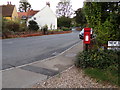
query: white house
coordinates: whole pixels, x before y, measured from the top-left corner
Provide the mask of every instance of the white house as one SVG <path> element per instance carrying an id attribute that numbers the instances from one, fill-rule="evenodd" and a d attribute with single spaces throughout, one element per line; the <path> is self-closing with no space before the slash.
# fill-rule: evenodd
<path id="1" fill-rule="evenodd" d="M 47 5 L 32 17 L 29 19 L 28 18 L 28 23 L 31 19 L 32 20 L 36 21 L 39 26 L 40 30 L 43 26 L 47 25 L 48 27 L 48 29 L 53 29 L 51 30 L 57 29 L 57 17 L 52 10 L 51 11 L 50 4 L 48 3 L 45 4 Z"/>

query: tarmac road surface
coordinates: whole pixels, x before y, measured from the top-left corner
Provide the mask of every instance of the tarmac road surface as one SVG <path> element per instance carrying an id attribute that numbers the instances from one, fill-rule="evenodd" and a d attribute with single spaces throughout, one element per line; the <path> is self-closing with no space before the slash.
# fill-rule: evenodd
<path id="1" fill-rule="evenodd" d="M 2 40 L 2 68 L 3 70 L 6 69 L 13 67 L 14 67 L 30 63 L 40 60 L 47 59 L 45 58 L 51 57 L 57 55 L 70 47 L 79 42 L 80 42 L 80 40 L 78 36 L 79 32 L 77 31 L 73 31 L 72 33 L 62 34 L 50 35 L 40 36 L 30 37 L 22 38 L 6 39 Z"/>

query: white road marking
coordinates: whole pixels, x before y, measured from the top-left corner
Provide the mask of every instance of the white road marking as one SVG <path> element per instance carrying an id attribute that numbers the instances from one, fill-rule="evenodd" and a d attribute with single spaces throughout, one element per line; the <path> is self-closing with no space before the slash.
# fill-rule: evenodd
<path id="1" fill-rule="evenodd" d="M 45 59 L 38 61 L 33 62 L 28 64 L 21 65 L 16 67 L 9 68 L 4 70 L 0 70 L 0 72 L 3 72 L 7 70 L 11 70 L 15 68 L 19 68 L 22 67 L 33 64 L 40 62 L 41 62 L 51 59 L 56 58 L 56 57 L 61 55 L 71 49 L 75 46 L 76 46 L 83 41 L 80 41 L 80 42 L 72 46 L 66 50 L 59 54 L 55 56 Z"/>

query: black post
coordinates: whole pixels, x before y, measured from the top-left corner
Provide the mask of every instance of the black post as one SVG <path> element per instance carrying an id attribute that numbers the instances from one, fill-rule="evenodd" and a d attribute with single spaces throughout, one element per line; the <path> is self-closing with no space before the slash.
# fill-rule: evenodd
<path id="1" fill-rule="evenodd" d="M 88 51 L 88 44 L 85 44 L 85 51 Z"/>

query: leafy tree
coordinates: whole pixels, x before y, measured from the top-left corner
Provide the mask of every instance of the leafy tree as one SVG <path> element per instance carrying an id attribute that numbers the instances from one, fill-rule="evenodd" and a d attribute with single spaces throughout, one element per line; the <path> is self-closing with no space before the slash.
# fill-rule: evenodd
<path id="1" fill-rule="evenodd" d="M 61 0 L 58 4 L 58 6 L 56 6 L 57 10 L 56 11 L 57 16 L 59 17 L 64 16 L 65 17 L 69 17 L 73 14 L 72 5 L 70 5 L 70 0 Z"/>
<path id="2" fill-rule="evenodd" d="M 37 31 L 39 28 L 38 24 L 36 24 L 38 23 L 33 20 L 29 21 L 28 29 L 29 28 L 31 30 Z"/>
<path id="3" fill-rule="evenodd" d="M 85 14 L 87 21 L 89 24 L 94 30 L 94 31 L 97 35 L 97 40 L 99 44 L 107 44 L 107 41 L 112 40 L 119 40 L 120 36 L 120 29 L 119 31 L 120 27 L 119 29 L 120 21 L 119 22 L 120 18 L 120 14 L 119 11 L 120 5 L 119 7 L 120 3 L 118 2 L 85 2 L 84 7 Z"/>
<path id="4" fill-rule="evenodd" d="M 80 24 L 81 26 L 85 26 L 83 25 L 87 23 L 86 19 L 83 8 L 80 8 L 75 11 L 76 16 L 74 17 L 77 24 Z"/>
<path id="5" fill-rule="evenodd" d="M 15 32 L 18 32 L 20 29 L 20 24 L 17 22 L 8 20 L 4 18 L 2 18 L 2 36 L 3 38 L 7 38 L 8 36 L 9 35 Z"/>
<path id="6" fill-rule="evenodd" d="M 58 27 L 68 27 L 68 29 L 71 25 L 71 18 L 65 17 L 64 16 L 59 18 L 58 19 Z"/>
<path id="7" fill-rule="evenodd" d="M 5 38 L 7 37 L 7 35 L 10 31 L 6 28 L 7 22 L 7 20 L 3 18 L 2 18 L 1 22 L 2 20 L 2 25 L 1 23 L 2 27 L 2 37 Z"/>
<path id="8" fill-rule="evenodd" d="M 30 3 L 26 0 L 20 0 L 20 2 L 18 3 L 20 3 L 19 7 L 19 11 L 22 12 L 27 12 L 27 9 L 28 11 L 31 7 Z"/>
<path id="9" fill-rule="evenodd" d="M 8 22 L 6 26 L 6 28 L 10 30 L 11 31 L 15 32 L 19 31 L 20 25 L 19 27 L 19 23 L 14 22 L 10 21 L 12 22 Z"/>

